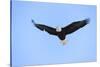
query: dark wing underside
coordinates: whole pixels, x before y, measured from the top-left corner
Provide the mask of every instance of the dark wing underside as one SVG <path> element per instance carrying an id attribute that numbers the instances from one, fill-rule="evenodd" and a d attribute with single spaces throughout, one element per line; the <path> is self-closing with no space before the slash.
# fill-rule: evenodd
<path id="1" fill-rule="evenodd" d="M 56 35 L 57 34 L 56 29 L 42 24 L 38 24 L 34 23 L 35 27 L 36 27 L 41 30 L 43 31 L 47 31 L 49 34 Z"/>
<path id="2" fill-rule="evenodd" d="M 63 28 L 62 27 L 62 31 L 66 34 L 68 34 L 72 33 L 86 25 L 89 21 L 89 19 L 87 19 L 83 20 L 74 22 L 71 24 Z"/>

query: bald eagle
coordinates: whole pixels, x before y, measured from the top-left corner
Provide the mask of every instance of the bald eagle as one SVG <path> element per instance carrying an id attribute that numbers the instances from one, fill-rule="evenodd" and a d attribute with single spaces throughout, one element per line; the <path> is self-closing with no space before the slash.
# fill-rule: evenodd
<path id="1" fill-rule="evenodd" d="M 62 27 L 58 27 L 54 28 L 43 24 L 38 24 L 34 22 L 36 21 L 32 20 L 32 22 L 35 26 L 37 28 L 41 30 L 41 31 L 45 31 L 49 33 L 51 35 L 59 36 L 58 37 L 61 41 L 61 42 L 64 46 L 66 43 L 65 39 L 66 35 L 70 34 L 83 27 L 87 24 L 88 24 L 89 20 L 90 19 L 86 19 L 82 20 L 73 22 L 70 24 L 66 26 L 61 28 Z"/>

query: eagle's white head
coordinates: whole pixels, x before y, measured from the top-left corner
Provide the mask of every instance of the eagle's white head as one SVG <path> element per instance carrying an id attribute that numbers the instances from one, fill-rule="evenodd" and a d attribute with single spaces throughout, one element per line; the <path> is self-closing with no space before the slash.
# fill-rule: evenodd
<path id="1" fill-rule="evenodd" d="M 61 27 L 56 27 L 56 31 L 59 32 L 63 31 L 62 30 Z"/>

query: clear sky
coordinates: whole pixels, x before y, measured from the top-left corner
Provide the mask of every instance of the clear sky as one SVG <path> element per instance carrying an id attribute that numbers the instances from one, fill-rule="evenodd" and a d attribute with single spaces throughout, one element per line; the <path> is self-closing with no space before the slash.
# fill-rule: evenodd
<path id="1" fill-rule="evenodd" d="M 94 5 L 81 5 L 69 4 L 51 3 L 36 2 L 20 1 L 13 1 L 12 4 L 12 49 L 12 63 L 13 67 L 18 67 L 26 65 L 34 65 L 51 64 L 66 63 L 70 63 L 96 61 L 96 6 Z M 50 35 L 46 32 L 41 31 L 36 28 L 32 23 L 31 20 L 34 19 L 36 23 L 39 23 L 44 24 L 49 26 L 54 27 L 58 26 L 63 27 L 73 22 L 73 21 L 77 21 L 82 20 L 87 18 L 90 18 L 90 23 L 84 27 L 73 33 L 67 36 L 66 37 L 66 38 L 68 41 L 66 45 L 64 47 L 60 42 L 60 41 L 56 36 Z"/>

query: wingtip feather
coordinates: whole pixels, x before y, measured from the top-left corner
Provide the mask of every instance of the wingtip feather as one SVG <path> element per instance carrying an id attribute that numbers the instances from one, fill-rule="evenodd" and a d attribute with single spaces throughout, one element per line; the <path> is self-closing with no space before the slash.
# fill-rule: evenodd
<path id="1" fill-rule="evenodd" d="M 36 24 L 34 20 L 32 18 L 32 23 L 35 25 Z"/>
<path id="2" fill-rule="evenodd" d="M 89 24 L 90 20 L 88 17 L 86 20 L 85 18 L 85 22 L 88 24 Z"/>

